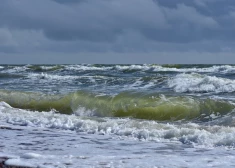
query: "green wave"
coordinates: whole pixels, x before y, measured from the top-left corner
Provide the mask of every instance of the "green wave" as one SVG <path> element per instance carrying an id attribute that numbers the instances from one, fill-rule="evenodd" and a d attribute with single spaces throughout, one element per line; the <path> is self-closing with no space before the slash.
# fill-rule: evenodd
<path id="1" fill-rule="evenodd" d="M 37 93 L 30 92 L 10 91 L 2 91 L 1 89 L 0 94 L 0 101 L 3 101 L 9 104 L 13 107 L 24 109 L 27 109 L 41 111 L 49 111 L 52 109 L 54 109 L 64 113 L 71 113 L 70 102 L 70 97 L 61 95 L 49 95 Z"/>
<path id="2" fill-rule="evenodd" d="M 197 119 L 203 121 L 207 120 L 209 115 L 220 116 L 230 113 L 234 109 L 234 105 L 225 101 L 209 99 L 201 99 L 189 97 L 177 96 L 179 97 L 170 96 L 166 97 L 162 95 L 126 92 L 121 93 L 115 96 L 101 95 L 80 91 L 64 95 L 49 95 L 38 93 L 26 92 L 8 91 L 0 90 L 0 100 L 4 101 L 12 106 L 17 108 L 34 110 L 41 111 L 49 111 L 54 109 L 61 113 L 68 114 L 79 113 L 79 109 L 82 108 L 88 111 L 93 111 L 95 116 L 110 117 L 129 117 L 141 119 L 155 120 L 159 120 L 163 121 L 168 120 L 172 121 L 179 120 L 188 120 Z"/>

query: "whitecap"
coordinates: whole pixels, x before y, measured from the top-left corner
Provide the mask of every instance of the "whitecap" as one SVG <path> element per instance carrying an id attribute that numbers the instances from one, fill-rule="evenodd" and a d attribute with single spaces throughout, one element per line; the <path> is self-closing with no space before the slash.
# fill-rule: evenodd
<path id="1" fill-rule="evenodd" d="M 24 72 L 29 69 L 27 66 L 18 66 L 14 67 L 9 67 L 6 69 L 1 72 L 8 73 L 15 73 Z"/>
<path id="2" fill-rule="evenodd" d="M 216 93 L 223 92 L 234 92 L 235 90 L 235 81 L 233 80 L 222 78 L 221 78 L 214 76 L 201 75 L 199 74 L 194 73 L 190 74 L 180 74 L 168 80 L 168 86 L 171 88 L 173 88 L 175 92 L 181 92 L 179 93 L 188 92 L 218 92 Z"/>
<path id="3" fill-rule="evenodd" d="M 64 76 L 58 75 L 46 74 L 48 73 L 35 74 L 31 73 L 33 74 L 30 74 L 29 73 L 28 78 L 35 79 L 42 79 L 57 80 L 63 80 L 78 79 L 82 77 L 74 76 L 66 75 Z"/>
<path id="4" fill-rule="evenodd" d="M 68 65 L 64 67 L 66 68 L 65 69 L 69 70 L 82 71 L 90 71 L 88 70 L 93 71 L 103 71 L 112 69 L 113 67 L 106 66 L 98 67 L 93 66 L 89 65 Z"/>
<path id="5" fill-rule="evenodd" d="M 141 70 L 146 71 L 150 69 L 151 67 L 151 65 L 148 65 L 145 64 L 141 65 L 116 65 L 115 67 L 116 69 L 121 71 L 128 70 Z"/>

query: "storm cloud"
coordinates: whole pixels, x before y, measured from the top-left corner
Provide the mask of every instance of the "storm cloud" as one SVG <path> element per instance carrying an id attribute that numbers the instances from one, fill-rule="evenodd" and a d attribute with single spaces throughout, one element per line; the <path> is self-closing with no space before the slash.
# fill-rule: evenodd
<path id="1" fill-rule="evenodd" d="M 122 0 L 22 0 L 0 0 L 0 53 L 19 53 L 23 54 L 36 53 L 82 53 L 86 52 L 103 53 L 111 52 L 114 53 L 132 53 L 181 52 L 208 52 L 212 53 L 225 52 L 234 52 L 233 48 L 235 41 L 235 1 L 227 0 Z"/>

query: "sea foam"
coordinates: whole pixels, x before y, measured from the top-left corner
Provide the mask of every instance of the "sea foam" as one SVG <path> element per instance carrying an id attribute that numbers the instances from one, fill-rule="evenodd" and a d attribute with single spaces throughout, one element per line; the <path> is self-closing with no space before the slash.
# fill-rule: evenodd
<path id="1" fill-rule="evenodd" d="M 165 142 L 176 141 L 180 142 L 184 144 L 192 144 L 190 145 L 209 147 L 224 146 L 235 147 L 235 128 L 233 127 L 220 126 L 216 125 L 206 126 L 200 125 L 193 123 L 187 123 L 178 125 L 177 123 L 159 123 L 155 121 L 137 120 L 133 119 L 103 118 L 92 118 L 80 117 L 73 115 L 68 115 L 58 114 L 52 111 L 50 112 L 43 112 L 31 111 L 13 108 L 9 106 L 8 107 L 5 103 L 1 103 L 0 107 L 0 121 L 15 125 L 49 128 L 53 129 L 70 130 L 92 134 L 115 136 L 113 138 L 117 136 L 124 138 L 130 138 L 134 140 L 154 141 L 159 142 Z"/>
<path id="2" fill-rule="evenodd" d="M 218 92 L 216 93 L 223 92 L 234 92 L 235 90 L 235 81 L 230 79 L 215 77 L 217 76 L 212 76 L 202 75 L 194 73 L 190 74 L 179 74 L 172 78 L 168 80 L 168 85 L 169 87 L 174 89 L 175 92 L 191 92 L 195 93 L 200 92 Z"/>

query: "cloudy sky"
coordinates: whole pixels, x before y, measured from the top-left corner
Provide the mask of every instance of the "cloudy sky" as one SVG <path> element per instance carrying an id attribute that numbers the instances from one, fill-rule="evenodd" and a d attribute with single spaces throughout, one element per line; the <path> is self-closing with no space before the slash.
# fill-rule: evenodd
<path id="1" fill-rule="evenodd" d="M 235 0 L 0 0 L 0 64 L 3 63 L 235 63 Z"/>

